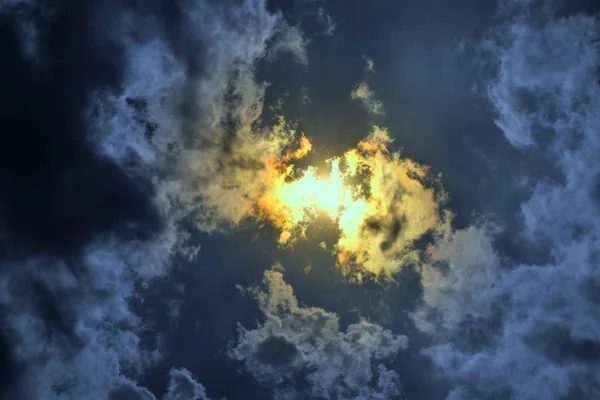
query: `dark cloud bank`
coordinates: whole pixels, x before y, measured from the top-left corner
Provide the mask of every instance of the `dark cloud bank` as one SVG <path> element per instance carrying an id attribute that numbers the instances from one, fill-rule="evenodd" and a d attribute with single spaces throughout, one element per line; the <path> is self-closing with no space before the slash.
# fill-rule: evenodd
<path id="1" fill-rule="evenodd" d="M 231 134 L 222 121 L 234 121 L 240 130 L 254 123 L 265 99 L 265 88 L 255 77 L 255 63 L 281 52 L 291 53 L 298 64 L 307 64 L 305 36 L 274 11 L 291 7 L 259 1 L 86 1 L 44 2 L 11 0 L 0 3 L 1 82 L 0 131 L 0 397 L 8 399 L 208 399 L 205 389 L 187 369 L 173 365 L 158 396 L 144 387 L 143 374 L 166 355 L 161 338 L 136 310 L 148 284 L 168 273 L 173 259 L 191 260 L 198 249 L 180 223 L 187 217 L 200 229 L 213 230 L 218 223 L 198 201 L 197 190 L 213 171 L 205 168 L 202 148 L 218 148 L 217 159 L 232 156 L 216 144 L 230 144 Z M 526 198 L 518 208 L 518 243 L 543 255 L 543 262 L 522 262 L 495 245 L 504 233 L 488 220 L 437 237 L 419 269 L 423 292 L 416 310 L 408 310 L 425 344 L 421 356 L 432 361 L 437 372 L 426 379 L 448 386 L 448 399 L 600 399 L 600 309 L 598 265 L 600 230 L 598 190 L 600 138 L 599 27 L 597 18 L 549 4 L 517 0 L 499 2 L 495 26 L 470 45 L 492 72 L 479 83 L 483 100 L 495 115 L 496 132 L 526 159 L 545 160 L 553 170 L 520 173 Z M 403 376 L 389 366 L 413 343 L 404 334 L 362 319 L 342 326 L 336 313 L 300 304 L 278 268 L 265 272 L 265 289 L 250 289 L 262 315 L 258 325 L 240 327 L 237 339 L 223 352 L 276 398 L 386 399 L 403 398 Z M 306 1 L 299 18 L 315 18 L 320 34 L 336 36 L 335 14 L 327 14 L 327 3 Z M 386 115 L 394 112 L 392 104 L 386 101 Z"/>
<path id="2" fill-rule="evenodd" d="M 184 213 L 174 195 L 178 182 L 170 165 L 186 139 L 184 124 L 194 122 L 182 104 L 204 117 L 204 103 L 217 102 L 230 73 L 235 73 L 233 59 L 250 69 L 253 60 L 264 52 L 263 45 L 272 35 L 286 36 L 293 43 L 293 36 L 280 18 L 267 12 L 262 2 L 71 2 L 3 2 L 0 27 L 3 52 L 2 76 L 2 135 L 0 179 L 1 301 L 2 399 L 56 398 L 75 399 L 128 398 L 155 398 L 134 380 L 161 357 L 160 340 L 156 335 L 144 335 L 150 329 L 131 308 L 139 290 L 166 271 L 174 254 L 191 255 L 195 248 L 183 246 L 188 236 L 176 226 Z M 172 369 L 167 399 L 205 398 L 204 389 L 185 369 Z M 204 52 L 211 52 L 208 62 Z"/>

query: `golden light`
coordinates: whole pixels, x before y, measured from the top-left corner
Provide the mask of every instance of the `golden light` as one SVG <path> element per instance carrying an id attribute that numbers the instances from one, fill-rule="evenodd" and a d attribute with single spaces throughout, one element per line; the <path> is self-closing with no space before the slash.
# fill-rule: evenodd
<path id="1" fill-rule="evenodd" d="M 361 271 L 389 274 L 399 269 L 412 254 L 412 243 L 427 232 L 440 226 L 440 210 L 437 195 L 423 183 L 429 172 L 426 168 L 389 150 L 391 139 L 387 130 L 377 127 L 354 148 L 326 161 L 324 167 L 301 167 L 297 165 L 314 149 L 310 140 L 303 136 L 296 140 L 294 131 L 289 129 L 282 117 L 267 135 L 255 135 L 250 131 L 236 136 L 225 159 L 221 152 L 208 153 L 200 161 L 207 182 L 201 194 L 205 204 L 211 205 L 209 211 L 235 224 L 250 216 L 269 223 L 279 230 L 279 243 L 283 246 L 291 246 L 299 240 L 307 238 L 308 227 L 324 215 L 338 227 L 339 236 L 333 246 L 320 247 L 334 252 L 339 267 L 345 272 L 351 272 L 358 276 Z"/>
<path id="2" fill-rule="evenodd" d="M 419 179 L 426 175 L 426 169 L 410 160 L 401 159 L 398 153 L 390 153 L 386 147 L 391 141 L 386 130 L 377 128 L 372 134 L 342 156 L 326 160 L 330 170 L 324 177 L 317 168 L 311 166 L 300 172 L 295 172 L 294 160 L 304 157 L 313 148 L 309 141 L 303 136 L 298 150 L 287 152 L 280 158 L 269 163 L 270 167 L 264 178 L 270 182 L 267 190 L 257 203 L 260 217 L 268 220 L 281 231 L 278 243 L 291 246 L 298 239 L 306 236 L 306 228 L 319 215 L 325 214 L 339 226 L 340 235 L 334 249 L 339 266 L 345 271 L 350 271 L 355 265 L 375 273 L 389 272 L 397 268 L 402 259 L 410 255 L 407 250 L 411 242 L 438 224 L 437 206 L 432 190 L 425 188 Z"/>
<path id="3" fill-rule="evenodd" d="M 309 167 L 300 179 L 287 183 L 283 182 L 281 186 L 277 188 L 275 195 L 284 205 L 292 209 L 296 222 L 302 219 L 305 211 L 311 212 L 315 212 L 319 209 L 325 211 L 332 218 L 336 219 L 344 202 L 345 198 L 349 195 L 348 190 L 344 185 L 343 178 L 339 169 L 339 160 L 331 160 L 331 174 L 326 178 L 321 178 L 317 176 L 317 172 L 313 167 Z"/>

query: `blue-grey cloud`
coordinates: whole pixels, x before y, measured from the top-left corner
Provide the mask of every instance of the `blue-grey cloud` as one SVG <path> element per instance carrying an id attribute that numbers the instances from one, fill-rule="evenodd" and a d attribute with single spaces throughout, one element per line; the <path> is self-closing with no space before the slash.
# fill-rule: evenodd
<path id="1" fill-rule="evenodd" d="M 221 126 L 230 116 L 248 124 L 262 104 L 263 85 L 254 80 L 255 61 L 273 54 L 266 43 L 294 53 L 300 61 L 306 61 L 301 33 L 285 23 L 281 15 L 268 12 L 264 0 L 246 0 L 240 4 L 192 0 L 171 5 L 169 21 L 159 1 L 141 9 L 117 1 L 109 7 L 100 2 L 65 2 L 57 5 L 50 20 L 39 21 L 44 31 L 55 39 L 38 41 L 43 61 L 21 57 L 23 43 L 17 43 L 15 32 L 2 25 L 11 62 L 4 65 L 3 84 L 6 89 L 2 109 L 3 135 L 1 196 L 0 200 L 1 286 L 2 344 L 7 350 L 7 398 L 65 399 L 108 398 L 121 390 L 125 381 L 134 386 L 145 369 L 161 357 L 160 337 L 154 334 L 154 342 L 148 343 L 148 327 L 131 307 L 143 294 L 143 288 L 167 271 L 173 254 L 195 257 L 199 247 L 189 243 L 190 233 L 180 229 L 180 222 L 202 207 L 197 198 L 198 181 L 177 163 L 196 159 L 206 144 L 222 143 L 226 131 Z M 168 399 L 206 398 L 203 388 L 184 370 L 172 370 Z M 151 394 L 141 387 L 137 392 L 147 397 Z M 15 87 L 20 97 L 10 98 Z M 230 101 L 231 91 L 239 101 Z M 50 80 L 57 73 L 58 83 Z"/>
<path id="2" fill-rule="evenodd" d="M 596 293 L 600 279 L 597 266 L 597 255 L 600 248 L 600 213 L 597 190 L 600 167 L 596 160 L 600 145 L 598 137 L 600 93 L 597 71 L 600 66 L 600 56 L 595 42 L 600 34 L 600 27 L 596 18 L 585 15 L 559 17 L 547 9 L 543 12 L 531 12 L 531 7 L 541 6 L 535 2 L 512 2 L 509 22 L 493 30 L 484 47 L 498 67 L 497 77 L 488 86 L 489 98 L 498 115 L 497 124 L 511 144 L 528 152 L 538 152 L 553 160 L 560 173 L 559 179 L 549 177 L 532 185 L 531 196 L 521 207 L 523 229 L 521 240 L 530 247 L 542 249 L 548 254 L 548 262 L 538 265 L 512 264 L 494 250 L 494 228 L 489 226 L 475 226 L 445 235 L 430 250 L 430 263 L 423 268 L 423 305 L 414 316 L 421 330 L 430 332 L 438 343 L 424 351 L 457 386 L 448 397 L 454 399 L 494 399 L 499 398 L 538 399 L 580 399 L 597 398 L 600 394 L 600 325 L 595 317 L 600 311 L 600 304 Z"/>
<path id="3" fill-rule="evenodd" d="M 264 283 L 267 287 L 266 291 L 256 288 L 249 291 L 254 294 L 266 320 L 253 329 L 240 328 L 240 334 L 237 342 L 230 350 L 230 357 L 244 362 L 246 368 L 261 384 L 273 389 L 277 399 L 291 399 L 311 397 L 343 399 L 387 399 L 399 395 L 401 391 L 400 378 L 395 372 L 386 368 L 385 361 L 393 358 L 401 350 L 408 346 L 408 339 L 404 336 L 394 334 L 380 326 L 364 320 L 349 325 L 345 332 L 341 330 L 338 315 L 316 307 L 305 307 L 300 305 L 291 286 L 284 282 L 282 272 L 276 268 L 264 273 Z"/>

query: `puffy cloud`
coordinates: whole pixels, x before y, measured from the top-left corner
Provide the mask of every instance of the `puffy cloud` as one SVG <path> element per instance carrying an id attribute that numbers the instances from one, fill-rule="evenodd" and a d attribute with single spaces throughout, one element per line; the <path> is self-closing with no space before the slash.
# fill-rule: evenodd
<path id="1" fill-rule="evenodd" d="M 338 315 L 319 308 L 300 306 L 295 296 L 292 287 L 284 282 L 282 273 L 275 268 L 264 273 L 264 284 L 268 286 L 266 291 L 256 288 L 249 290 L 254 294 L 265 317 L 265 321 L 252 330 L 241 327 L 238 340 L 229 352 L 231 357 L 244 362 L 246 368 L 262 385 L 274 389 L 276 398 L 289 399 L 310 396 L 343 399 L 387 399 L 400 393 L 399 377 L 395 372 L 387 369 L 383 363 L 408 346 L 408 339 L 365 320 L 349 325 L 345 332 L 340 330 Z"/>
<path id="2" fill-rule="evenodd" d="M 377 99 L 373 91 L 366 82 L 361 82 L 351 91 L 351 98 L 353 99 L 360 100 L 368 112 L 375 115 L 385 115 L 383 104 L 380 100 Z M 366 66 L 369 66 L 368 61 Z"/>
<path id="3" fill-rule="evenodd" d="M 542 152 L 555 161 L 561 175 L 560 179 L 539 181 L 533 188 L 531 196 L 522 206 L 523 238 L 530 246 L 547 249 L 548 261 L 545 265 L 524 265 L 510 263 L 495 252 L 493 246 L 494 233 L 484 227 L 472 227 L 443 236 L 430 250 L 430 264 L 423 269 L 423 307 L 414 315 L 420 327 L 433 333 L 438 343 L 424 351 L 458 386 L 448 397 L 454 399 L 517 398 L 522 399 L 575 399 L 594 398 L 600 396 L 600 325 L 595 317 L 600 311 L 600 302 L 596 293 L 600 280 L 597 264 L 600 247 L 600 221 L 596 188 L 600 166 L 596 160 L 600 145 L 598 134 L 600 94 L 597 72 L 600 62 L 597 45 L 592 42 L 600 33 L 598 22 L 595 18 L 583 15 L 532 21 L 532 14 L 521 15 L 494 31 L 485 46 L 498 63 L 498 76 L 489 86 L 490 99 L 498 114 L 498 125 L 509 141 L 517 147 L 529 146 L 531 151 Z"/>
<path id="4" fill-rule="evenodd" d="M 234 20 L 245 15 L 244 21 L 264 21 L 249 28 L 218 32 L 223 36 L 213 39 L 221 47 L 213 49 L 208 45 L 207 53 L 219 55 L 208 62 L 206 76 L 185 85 L 194 100 L 188 106 L 194 111 L 183 119 L 183 138 L 174 144 L 177 149 L 172 156 L 163 158 L 167 163 L 177 158 L 176 170 L 185 178 L 164 185 L 168 190 L 166 197 L 171 196 L 188 210 L 193 210 L 200 229 L 211 231 L 237 225 L 247 218 L 268 221 L 281 230 L 280 244 L 291 243 L 306 229 L 306 225 L 323 207 L 346 230 L 339 242 L 340 265 L 348 267 L 359 265 L 374 273 L 389 273 L 399 268 L 399 260 L 409 255 L 412 242 L 439 225 L 440 219 L 437 194 L 426 184 L 430 179 L 425 168 L 388 150 L 390 139 L 387 130 L 378 127 L 353 150 L 340 157 L 329 160 L 332 170 L 331 180 L 322 180 L 316 168 L 300 169 L 295 165 L 313 149 L 307 137 L 299 135 L 281 116 L 272 126 L 261 121 L 266 83 L 257 83 L 254 72 L 256 61 L 271 54 L 273 49 L 300 51 L 296 44 L 302 41 L 298 31 L 285 24 L 278 15 L 270 15 L 246 1 L 247 11 L 236 10 Z M 161 68 L 173 79 L 177 79 L 176 66 L 171 66 L 171 56 L 158 44 L 154 43 L 144 51 L 163 54 Z M 345 189 L 329 184 L 334 180 L 341 185 L 343 178 L 359 179 L 361 174 L 369 178 L 347 195 L 344 205 L 338 202 Z M 162 121 L 153 132 L 153 140 L 159 141 L 163 130 L 171 131 L 169 120 L 157 112 L 144 111 L 149 115 L 157 115 L 156 121 Z M 152 82 L 168 82 L 164 79 L 146 78 L 147 73 L 140 73 L 142 80 L 139 87 L 153 87 Z M 107 143 L 115 143 L 109 150 L 123 153 L 122 137 Z M 138 141 L 131 144 L 132 149 L 140 143 L 147 146 L 142 127 L 138 131 Z M 347 165 L 346 176 L 335 175 L 334 165 Z M 156 87 L 154 103 L 165 104 L 160 95 L 166 91 Z M 203 36 L 212 34 L 209 26 L 216 18 L 205 20 Z M 357 200 L 360 190 L 370 193 L 367 200 Z M 274 39 L 272 50 L 266 48 L 269 38 Z M 238 42 L 250 39 L 248 44 L 238 48 Z M 338 206 L 344 206 L 345 211 L 337 213 Z M 145 149 L 137 150 L 139 154 L 147 154 Z M 146 103 L 144 107 L 152 109 L 152 103 Z M 231 47 L 221 45 L 232 41 Z"/>
<path id="5" fill-rule="evenodd" d="M 306 237 L 306 228 L 320 216 L 326 216 L 334 222 L 339 229 L 339 238 L 333 249 L 339 266 L 343 272 L 361 280 L 365 271 L 371 274 L 389 276 L 414 260 L 417 255 L 413 243 L 427 233 L 444 229 L 448 216 L 443 207 L 445 196 L 438 186 L 436 178 L 430 176 L 426 167 L 389 150 L 392 140 L 386 128 L 377 127 L 353 149 L 346 151 L 343 156 L 327 160 L 328 168 L 325 175 L 316 167 L 297 168 L 295 164 L 312 150 L 312 143 L 302 136 L 297 144 L 294 133 L 281 118 L 279 124 L 261 137 L 251 133 L 236 136 L 231 144 L 231 154 L 236 157 L 225 165 L 218 152 L 211 159 L 208 154 L 202 161 L 206 168 L 219 168 L 201 190 L 205 205 L 211 206 L 215 215 L 235 225 L 249 217 L 268 222 L 280 230 L 279 244 L 292 245 L 298 240 Z"/>

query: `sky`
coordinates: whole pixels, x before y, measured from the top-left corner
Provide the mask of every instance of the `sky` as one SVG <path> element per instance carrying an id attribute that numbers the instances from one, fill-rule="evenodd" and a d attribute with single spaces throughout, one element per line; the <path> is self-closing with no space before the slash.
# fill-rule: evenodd
<path id="1" fill-rule="evenodd" d="M 600 399 L 600 163 L 600 25 L 597 6 L 590 0 L 399 1 L 383 0 L 132 0 L 84 1 L 0 0 L 0 343 L 0 399 L 182 400 L 255 399 L 417 400 Z"/>

